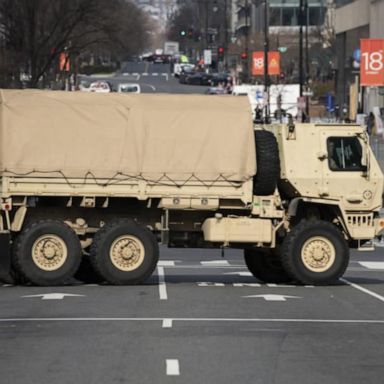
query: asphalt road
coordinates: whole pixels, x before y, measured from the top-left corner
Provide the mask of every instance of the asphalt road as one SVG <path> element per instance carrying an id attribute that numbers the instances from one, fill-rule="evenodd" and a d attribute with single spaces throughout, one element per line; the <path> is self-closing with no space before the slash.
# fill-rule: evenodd
<path id="1" fill-rule="evenodd" d="M 262 284 L 249 275 L 239 251 L 227 251 L 223 260 L 218 250 L 171 250 L 162 248 L 161 261 L 156 272 L 144 286 L 120 287 L 75 284 L 71 286 L 43 288 L 43 287 L 0 286 L 0 356 L 1 382 L 14 384 L 35 383 L 43 384 L 74 383 L 186 383 L 254 384 L 280 383 L 285 384 L 380 383 L 384 374 L 383 354 L 384 330 L 384 265 L 383 248 L 371 253 L 354 253 L 344 280 L 337 285 L 324 287 Z"/>
<path id="2" fill-rule="evenodd" d="M 103 80 L 110 82 L 115 89 L 119 83 L 136 83 L 140 84 L 142 93 L 167 93 L 188 94 L 192 93 L 203 94 L 208 87 L 206 86 L 190 85 L 180 84 L 170 71 L 170 64 L 155 64 L 147 62 L 128 62 L 122 64 L 121 70 L 112 76 L 105 76 L 101 75 L 95 76 L 79 76 L 80 80 L 92 81 Z"/>

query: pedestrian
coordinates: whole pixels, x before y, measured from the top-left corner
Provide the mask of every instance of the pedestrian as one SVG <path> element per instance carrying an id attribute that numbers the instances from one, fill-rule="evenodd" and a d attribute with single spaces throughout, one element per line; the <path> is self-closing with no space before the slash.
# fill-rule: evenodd
<path id="1" fill-rule="evenodd" d="M 367 134 L 371 136 L 375 131 L 375 117 L 373 113 L 374 112 L 370 112 L 367 119 Z"/>

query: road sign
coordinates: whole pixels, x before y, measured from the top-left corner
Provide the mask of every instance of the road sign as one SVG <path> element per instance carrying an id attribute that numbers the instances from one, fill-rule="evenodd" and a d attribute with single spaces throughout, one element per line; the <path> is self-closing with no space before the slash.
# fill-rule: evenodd
<path id="1" fill-rule="evenodd" d="M 280 52 L 276 51 L 268 51 L 268 75 L 280 75 Z M 264 75 L 264 51 L 254 51 L 252 57 L 252 75 L 256 76 L 259 75 Z"/>
<path id="2" fill-rule="evenodd" d="M 204 50 L 204 64 L 207 65 L 211 65 L 212 63 L 212 51 L 210 50 Z"/>
<path id="3" fill-rule="evenodd" d="M 61 300 L 65 297 L 83 297 L 84 295 L 73 294 L 57 293 L 49 293 L 45 294 L 41 294 L 33 295 L 22 296 L 22 298 L 35 298 L 39 297 L 43 300 Z"/>
<path id="4" fill-rule="evenodd" d="M 361 39 L 360 42 L 361 55 L 360 62 L 360 84 L 363 86 L 384 86 L 384 39 Z"/>
<path id="5" fill-rule="evenodd" d="M 266 301 L 287 301 L 287 299 L 301 299 L 301 297 L 291 296 L 275 294 L 265 294 L 263 295 L 256 295 L 242 296 L 245 298 L 261 298 L 265 300 Z"/>

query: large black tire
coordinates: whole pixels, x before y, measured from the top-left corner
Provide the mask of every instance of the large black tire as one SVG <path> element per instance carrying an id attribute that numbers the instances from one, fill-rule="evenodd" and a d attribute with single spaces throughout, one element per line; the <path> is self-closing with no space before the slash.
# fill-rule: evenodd
<path id="1" fill-rule="evenodd" d="M 120 219 L 108 223 L 97 232 L 92 243 L 90 254 L 90 259 L 93 266 L 97 273 L 105 279 L 108 283 L 118 285 L 130 285 L 143 283 L 153 272 L 157 264 L 159 256 L 159 251 L 158 244 L 154 235 L 146 228 L 139 225 L 132 220 L 124 219 Z"/>
<path id="2" fill-rule="evenodd" d="M 18 273 L 12 266 L 11 269 L 8 274 L 0 276 L 0 283 L 12 285 L 26 285 L 28 282 L 25 278 Z"/>
<path id="3" fill-rule="evenodd" d="M 322 285 L 335 283 L 344 273 L 348 265 L 349 259 L 349 247 L 340 230 L 332 224 L 321 220 L 303 220 L 289 232 L 283 242 L 281 255 L 281 259 L 283 267 L 292 278 L 304 284 Z"/>
<path id="4" fill-rule="evenodd" d="M 94 269 L 92 263 L 91 263 L 89 255 L 83 255 L 82 258 L 79 268 L 74 275 L 74 278 L 79 281 L 86 284 L 98 284 L 103 282 L 104 280 Z"/>
<path id="5" fill-rule="evenodd" d="M 287 283 L 293 280 L 286 272 L 282 266 L 280 258 L 276 250 L 247 249 L 244 249 L 244 259 L 248 269 L 252 274 L 255 277 L 263 282 L 268 283 Z"/>
<path id="6" fill-rule="evenodd" d="M 74 274 L 80 265 L 81 257 L 81 247 L 79 239 L 75 232 L 63 222 L 54 220 L 40 220 L 29 224 L 17 237 L 13 246 L 12 264 L 17 273 L 23 278 L 35 285 L 46 286 L 50 286 L 61 285 L 67 282 Z"/>
<path id="7" fill-rule="evenodd" d="M 263 130 L 255 130 L 256 159 L 257 161 L 256 167 L 257 169 L 256 174 L 253 180 L 253 191 L 254 195 L 265 196 L 273 194 L 276 188 L 280 175 L 280 164 L 278 146 L 276 139 L 273 133 Z"/>

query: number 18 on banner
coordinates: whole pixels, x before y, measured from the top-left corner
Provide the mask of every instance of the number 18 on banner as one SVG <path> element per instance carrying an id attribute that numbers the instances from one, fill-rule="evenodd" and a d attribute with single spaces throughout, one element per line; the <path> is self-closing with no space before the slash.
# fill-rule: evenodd
<path id="1" fill-rule="evenodd" d="M 361 39 L 360 42 L 361 55 L 360 72 L 360 82 L 362 86 L 384 86 L 384 39 Z"/>

